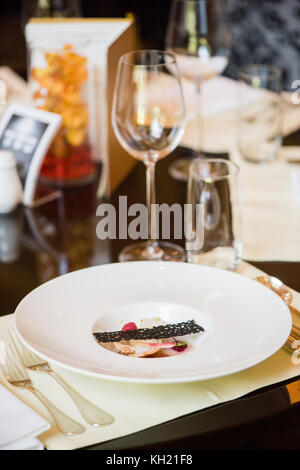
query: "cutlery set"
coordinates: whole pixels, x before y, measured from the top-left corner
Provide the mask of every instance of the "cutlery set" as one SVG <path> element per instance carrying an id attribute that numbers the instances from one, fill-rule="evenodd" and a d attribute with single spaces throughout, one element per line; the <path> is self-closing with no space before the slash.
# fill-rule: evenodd
<path id="1" fill-rule="evenodd" d="M 87 423 L 92 426 L 97 427 L 110 425 L 114 422 L 114 418 L 108 413 L 102 410 L 82 396 L 69 385 L 62 377 L 52 370 L 49 364 L 45 361 L 25 348 L 13 332 L 9 331 L 11 342 L 2 352 L 0 359 L 0 369 L 8 382 L 14 387 L 26 389 L 35 395 L 45 407 L 53 419 L 59 431 L 68 436 L 73 436 L 81 434 L 87 431 L 85 427 L 68 416 L 51 403 L 40 391 L 35 388 L 31 379 L 28 374 L 28 370 L 36 372 L 48 373 L 68 394 L 76 406 Z"/>

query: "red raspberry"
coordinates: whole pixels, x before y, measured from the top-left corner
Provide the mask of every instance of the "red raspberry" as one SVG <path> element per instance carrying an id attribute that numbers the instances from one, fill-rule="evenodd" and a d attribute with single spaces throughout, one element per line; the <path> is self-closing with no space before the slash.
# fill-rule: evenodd
<path id="1" fill-rule="evenodd" d="M 135 323 L 134 322 L 130 322 L 126 324 L 125 324 L 122 329 L 122 331 L 135 330 L 137 330 L 138 329 Z"/>
<path id="2" fill-rule="evenodd" d="M 183 344 L 183 345 L 174 346 L 172 349 L 178 352 L 182 352 L 187 348 L 187 344 Z"/>

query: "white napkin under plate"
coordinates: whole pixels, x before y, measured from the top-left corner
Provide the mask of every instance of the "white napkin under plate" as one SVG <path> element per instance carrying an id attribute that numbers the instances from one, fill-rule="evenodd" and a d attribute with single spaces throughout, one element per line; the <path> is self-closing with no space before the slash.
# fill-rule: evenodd
<path id="1" fill-rule="evenodd" d="M 46 421 L 8 390 L 0 385 L 0 450 L 41 450 L 44 448 L 41 442 L 35 438 L 50 428 L 50 424 Z"/>

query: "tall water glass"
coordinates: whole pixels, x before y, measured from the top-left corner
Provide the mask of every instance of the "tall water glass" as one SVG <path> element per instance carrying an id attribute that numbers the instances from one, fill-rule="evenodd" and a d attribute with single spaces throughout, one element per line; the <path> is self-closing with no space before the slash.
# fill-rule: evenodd
<path id="1" fill-rule="evenodd" d="M 239 121 L 238 140 L 240 153 L 245 160 L 255 163 L 266 163 L 274 161 L 277 157 L 282 141 L 282 123 L 281 100 L 281 70 L 275 67 L 266 65 L 249 65 L 240 69 L 239 74 L 239 98 L 240 102 L 239 111 Z"/>
<path id="2" fill-rule="evenodd" d="M 186 218 L 185 223 L 186 244 L 187 258 L 188 262 L 207 265 L 230 270 L 234 270 L 239 262 L 242 247 L 241 238 L 240 203 L 239 167 L 231 161 L 220 159 L 195 159 L 191 165 L 189 176 Z"/>

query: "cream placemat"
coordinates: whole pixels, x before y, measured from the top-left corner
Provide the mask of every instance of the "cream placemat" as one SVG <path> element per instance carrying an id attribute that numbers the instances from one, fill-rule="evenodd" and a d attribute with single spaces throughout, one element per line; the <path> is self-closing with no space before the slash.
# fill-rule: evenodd
<path id="1" fill-rule="evenodd" d="M 10 68 L 6 66 L 0 66 L 0 81 L 4 82 L 5 86 L 5 93 L 4 100 L 0 100 L 0 115 L 4 110 L 6 105 L 13 102 L 17 102 L 25 104 L 30 104 L 30 91 L 26 81 L 17 74 Z M 4 102 L 6 103 L 4 106 Z"/>
<path id="2" fill-rule="evenodd" d="M 280 351 L 264 362 L 248 370 L 222 378 L 188 384 L 160 385 L 142 385 L 126 384 L 85 377 L 56 368 L 72 386 L 89 399 L 112 414 L 116 419 L 115 423 L 111 426 L 98 429 L 87 427 L 87 433 L 77 437 L 67 437 L 59 433 L 54 426 L 46 433 L 40 437 L 46 448 L 53 450 L 72 449 L 80 448 L 124 436 L 205 408 L 240 397 L 259 388 L 295 377 L 300 375 L 300 365 L 294 365 L 289 354 L 283 350 Z M 71 416 L 84 424 L 80 415 L 64 391 L 50 378 L 46 374 L 30 373 L 36 386 L 49 397 L 59 407 Z M 20 398 L 49 421 L 49 417 L 43 408 L 30 392 L 18 390 L 8 387 Z M 0 317 L 0 340 L 7 340 L 8 336 L 7 330 L 13 323 L 13 316 Z M 251 278 L 261 272 L 247 263 L 241 263 L 239 273 Z M 293 304 L 300 309 L 300 294 L 294 292 Z M 1 377 L 0 382 L 8 386 Z"/>
<path id="3" fill-rule="evenodd" d="M 242 187 L 242 216 L 243 238 L 243 258 L 249 260 L 300 261 L 300 167 L 296 164 L 289 164 L 279 161 L 269 165 L 259 165 L 248 163 L 242 160 L 237 149 L 232 149 L 230 158 L 240 166 Z"/>
<path id="4" fill-rule="evenodd" d="M 218 76 L 203 83 L 200 104 L 200 113 L 202 117 L 203 134 L 203 143 L 205 152 L 220 153 L 229 151 L 235 144 L 237 139 L 239 114 L 238 111 L 240 105 L 239 94 L 239 86 L 237 81 L 222 76 Z M 198 102 L 194 85 L 190 80 L 182 79 L 188 122 L 185 133 L 181 141 L 181 145 L 193 148 L 197 143 L 197 133 L 199 133 L 199 122 L 197 122 Z M 282 102 L 282 132 L 284 136 L 288 135 L 300 128 L 300 105 L 293 104 L 291 97 L 293 93 L 285 93 Z M 259 90 L 254 90 L 244 102 L 249 110 L 257 105 L 261 100 L 261 96 Z M 170 90 L 170 100 L 172 100 L 172 90 Z"/>

